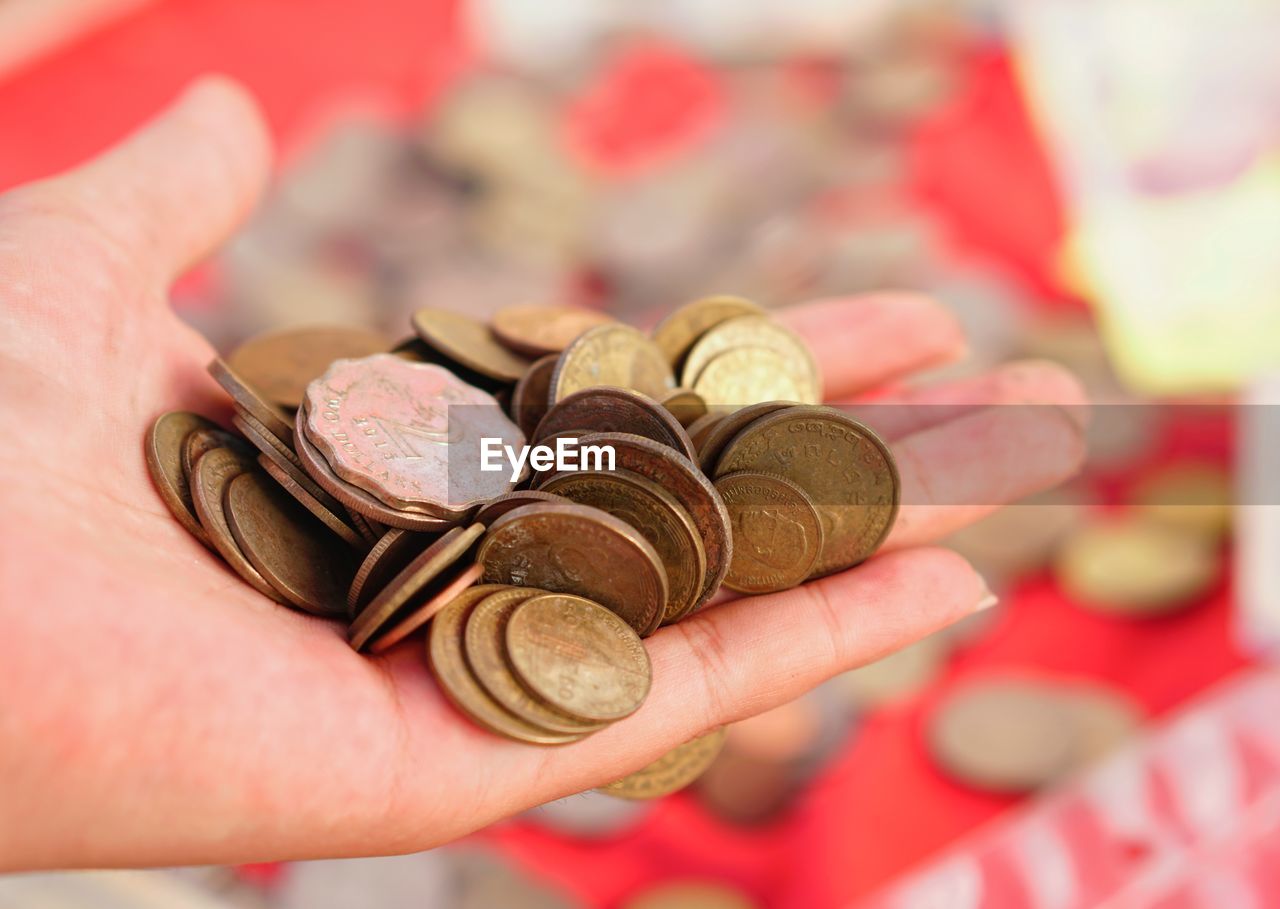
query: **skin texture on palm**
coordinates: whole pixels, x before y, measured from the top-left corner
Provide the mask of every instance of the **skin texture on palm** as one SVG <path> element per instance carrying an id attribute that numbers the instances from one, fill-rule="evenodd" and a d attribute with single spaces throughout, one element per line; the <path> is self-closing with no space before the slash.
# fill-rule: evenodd
<path id="1" fill-rule="evenodd" d="M 780 594 L 723 601 L 646 641 L 654 666 L 654 690 L 639 713 L 577 745 L 546 749 L 504 741 L 473 726 L 445 701 L 429 672 L 419 639 L 372 660 L 352 653 L 336 626 L 278 607 L 242 583 L 171 518 L 150 484 L 140 448 L 145 427 L 163 410 L 188 409 L 226 421 L 229 402 L 203 370 L 214 351 L 166 307 L 167 283 L 225 239 L 252 206 L 267 178 L 270 147 L 252 103 L 234 84 L 206 79 L 136 137 L 75 172 L 0 197 L 0 382 L 8 443 L 0 448 L 0 508 L 5 516 L 0 574 L 0 869 L 198 863 L 389 853 L 429 848 L 534 804 L 618 778 L 694 735 L 792 699 L 830 676 L 888 653 L 971 612 L 987 596 L 984 583 L 959 556 L 926 544 L 992 508 L 955 502 L 1003 503 L 1059 481 L 1075 470 L 1082 456 L 1079 387 L 1055 366 L 1019 363 L 984 377 L 903 393 L 913 416 L 891 428 L 907 503 L 884 552 L 859 568 Z M 965 344 L 954 320 L 934 303 L 916 296 L 887 294 L 811 304 L 783 316 L 813 346 L 833 400 L 853 400 L 880 385 L 962 356 Z M 959 404 L 968 411 L 957 419 L 930 418 L 929 403 Z M 1019 411 L 987 405 L 1012 402 L 1062 404 Z"/>

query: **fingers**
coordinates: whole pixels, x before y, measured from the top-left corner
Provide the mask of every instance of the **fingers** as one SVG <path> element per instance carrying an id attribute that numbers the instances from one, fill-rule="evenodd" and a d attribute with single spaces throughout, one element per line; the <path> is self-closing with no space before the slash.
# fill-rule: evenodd
<path id="1" fill-rule="evenodd" d="M 838 400 L 918 370 L 950 362 L 964 355 L 967 349 L 961 328 L 953 314 L 939 303 L 923 295 L 903 292 L 871 294 L 857 297 L 822 300 L 782 310 L 778 317 L 805 340 L 814 354 L 823 377 L 826 398 Z"/>
<path id="2" fill-rule="evenodd" d="M 90 163 L 57 178 L 23 188 L 9 201 L 8 212 L 61 218 L 52 228 L 60 232 L 82 226 L 97 233 L 106 250 L 123 260 L 122 267 L 145 281 L 167 282 L 202 257 L 226 237 L 252 208 L 269 173 L 270 145 L 266 127 L 253 101 L 241 87 L 223 77 L 203 78 L 149 124 Z"/>

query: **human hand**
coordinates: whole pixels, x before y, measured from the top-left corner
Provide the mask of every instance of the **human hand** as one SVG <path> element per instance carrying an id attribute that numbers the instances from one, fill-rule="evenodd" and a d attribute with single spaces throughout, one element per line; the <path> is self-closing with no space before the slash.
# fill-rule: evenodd
<path id="1" fill-rule="evenodd" d="M 904 506 L 883 551 L 862 566 L 783 593 L 721 602 L 646 639 L 654 670 L 652 692 L 638 713 L 581 742 L 560 748 L 535 748 L 494 737 L 455 712 L 432 680 L 419 639 L 372 659 L 353 653 L 336 625 L 284 609 L 246 586 L 171 517 L 150 483 L 142 454 L 143 433 L 158 413 L 179 408 L 225 418 L 230 403 L 204 370 L 215 352 L 165 305 L 169 281 L 223 240 L 251 207 L 267 176 L 269 143 L 252 103 L 229 82 L 203 81 L 156 122 L 111 152 L 72 173 L 0 196 L 0 383 L 5 390 L 0 568 L 0 868 L 207 863 L 388 853 L 427 849 L 530 806 L 618 778 L 697 734 L 784 703 L 829 677 L 892 651 L 974 611 L 988 596 L 984 583 L 958 555 L 928 544 L 996 507 L 1057 482 L 1076 470 L 1083 453 L 1079 386 L 1056 366 L 1018 363 L 984 376 L 917 389 L 894 399 L 916 406 L 864 413 L 892 441 L 902 477 Z M 845 400 L 963 354 L 965 344 L 952 317 L 918 296 L 885 294 L 815 303 L 780 315 L 813 346 L 832 399 Z M 1011 402 L 1065 407 L 988 407 Z"/>

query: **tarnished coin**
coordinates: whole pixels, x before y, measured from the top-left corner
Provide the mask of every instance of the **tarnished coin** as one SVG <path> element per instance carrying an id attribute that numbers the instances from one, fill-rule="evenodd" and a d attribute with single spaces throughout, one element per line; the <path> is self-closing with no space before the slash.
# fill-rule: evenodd
<path id="1" fill-rule="evenodd" d="M 553 733 L 526 722 L 503 708 L 482 688 L 468 666 L 464 650 L 464 628 L 472 608 L 490 594 L 506 588 L 501 585 L 483 584 L 466 589 L 435 615 L 430 627 L 427 650 L 432 669 L 444 693 L 457 708 L 476 723 L 494 733 L 519 742 L 549 745 L 570 743 L 581 739 L 583 734 Z"/>
<path id="2" fill-rule="evenodd" d="M 181 444 L 182 471 L 185 477 L 190 476 L 196 463 L 203 454 L 215 448 L 228 447 L 248 454 L 253 446 L 248 445 L 243 437 L 220 428 L 200 428 L 188 434 Z"/>
<path id="3" fill-rule="evenodd" d="M 719 423 L 726 415 L 720 407 L 694 420 L 686 429 L 692 444 L 700 457 L 694 460 L 700 462 L 701 452 L 708 437 Z"/>
<path id="4" fill-rule="evenodd" d="M 661 798 L 682 789 L 697 779 L 718 756 L 725 743 L 725 729 L 720 727 L 675 748 L 648 765 L 612 783 L 599 787 L 598 791 L 620 798 L 638 800 Z"/>
<path id="5" fill-rule="evenodd" d="M 224 494 L 231 481 L 241 474 L 258 470 L 253 455 L 228 448 L 210 450 L 200 458 L 191 479 L 191 489 L 194 508 L 211 544 L 233 570 L 237 574 L 262 594 L 278 602 L 288 604 L 282 594 L 272 587 L 241 551 L 231 531 L 224 507 Z"/>
<path id="6" fill-rule="evenodd" d="M 481 374 L 446 356 L 427 344 L 415 335 L 397 344 L 388 352 L 406 361 L 439 366 L 447 370 L 465 383 L 497 396 L 501 391 L 512 387 L 510 382 Z"/>
<path id="7" fill-rule="evenodd" d="M 638 474 L 662 487 L 676 499 L 692 519 L 702 539 L 707 561 L 707 569 L 702 592 L 696 604 L 700 606 L 714 594 L 721 584 L 732 559 L 732 536 L 727 509 L 715 488 L 691 461 L 669 448 L 651 440 L 624 433 L 594 433 L 579 440 L 585 445 L 609 445 L 615 452 L 615 468 Z"/>
<path id="8" fill-rule="evenodd" d="M 1157 616 L 1185 608 L 1207 592 L 1221 575 L 1221 556 L 1215 543 L 1201 534 L 1135 515 L 1091 522 L 1068 536 L 1055 558 L 1055 574 L 1069 596 L 1094 611 L 1129 616 Z"/>
<path id="9" fill-rule="evenodd" d="M 1027 680 L 1002 678 L 969 682 L 947 696 L 928 719 L 927 740 L 931 754 L 943 769 L 968 785 L 996 792 L 1024 792 L 1052 782 L 1071 768 L 1075 757 L 1074 728 L 1062 702 L 1051 694 L 1050 686 Z"/>
<path id="10" fill-rule="evenodd" d="M 696 454 L 686 432 L 674 416 L 650 397 L 628 389 L 605 386 L 584 389 L 565 397 L 553 405 L 539 424 L 533 436 L 534 443 L 538 443 L 555 434 L 567 431 L 592 432 L 624 432 L 645 437 L 669 446 L 693 461 Z"/>
<path id="11" fill-rule="evenodd" d="M 290 444 L 286 444 L 272 433 L 260 422 L 244 411 L 238 409 L 231 417 L 232 424 L 255 448 L 276 460 L 282 460 L 300 468 L 301 464 Z"/>
<path id="12" fill-rule="evenodd" d="M 762 314 L 741 316 L 721 322 L 705 333 L 695 344 L 686 357 L 682 369 L 682 385 L 696 389 L 706 398 L 708 393 L 698 384 L 702 374 L 715 357 L 739 348 L 766 348 L 778 354 L 777 363 L 790 375 L 794 376 L 796 383 L 804 392 L 804 396 L 798 399 L 801 403 L 816 404 L 821 402 L 821 384 L 819 371 L 810 351 L 802 339 L 789 329 Z M 724 401 L 728 404 L 756 403 L 753 401 Z M 708 398 L 709 403 L 716 403 Z"/>
<path id="13" fill-rule="evenodd" d="M 702 592 L 706 569 L 705 549 L 697 529 L 688 513 L 677 500 L 657 484 L 629 471 L 619 470 L 611 472 L 593 471 L 560 474 L 549 480 L 542 490 L 575 502 L 599 508 L 626 522 L 641 533 L 662 559 L 668 582 L 668 598 L 662 614 L 656 617 L 659 623 L 670 623 L 687 614 L 694 608 Z M 641 632 L 646 634 L 656 630 L 657 624 Z"/>
<path id="14" fill-rule="evenodd" d="M 823 548 L 823 526 L 816 507 L 802 488 L 783 477 L 749 472 L 741 472 L 722 476 L 714 482 L 729 512 L 733 535 L 733 560 L 724 581 L 725 586 L 743 593 L 757 594 L 784 590 L 801 584 L 812 573 Z"/>
<path id="15" fill-rule="evenodd" d="M 316 483 L 337 500 L 353 516 L 357 514 L 385 525 L 425 533 L 443 532 L 455 525 L 454 521 L 417 512 L 403 511 L 391 508 L 364 491 L 347 483 L 337 476 L 307 436 L 305 427 L 308 411 L 306 402 L 297 412 L 296 451 L 305 471 Z"/>
<path id="16" fill-rule="evenodd" d="M 820 393 L 816 385 L 793 368 L 794 363 L 781 354 L 768 348 L 756 346 L 745 346 L 731 349 L 712 358 L 693 381 L 693 389 L 711 406 L 741 407 L 753 404 L 781 400 L 789 400 L 812 404 L 820 402 Z"/>
<path id="17" fill-rule="evenodd" d="M 509 472 L 470 470 L 479 460 L 482 439 L 494 439 L 517 450 L 525 440 L 489 394 L 463 383 L 442 367 L 410 363 L 388 353 L 359 360 L 340 360 L 307 389 L 304 430 L 308 440 L 318 448 L 337 476 L 397 510 L 424 509 L 438 517 L 460 518 L 469 510 L 512 488 Z"/>
<path id="18" fill-rule="evenodd" d="M 530 364 L 529 360 L 503 346 L 484 323 L 463 314 L 431 308 L 417 310 L 412 319 L 413 327 L 423 341 L 447 357 L 481 374 L 503 382 L 514 383 L 524 375 Z"/>
<path id="19" fill-rule="evenodd" d="M 377 522 L 368 519 L 356 512 L 343 508 L 341 512 L 351 523 L 368 547 L 376 544 L 387 531 L 387 527 Z M 316 486 L 313 481 L 311 485 Z"/>
<path id="20" fill-rule="evenodd" d="M 356 565 L 350 547 L 325 527 L 268 477 L 258 472 L 244 472 L 231 479 L 223 496 L 227 523 L 240 550 L 264 579 L 291 604 L 311 614 L 329 617 L 345 616 L 344 597 Z"/>
<path id="21" fill-rule="evenodd" d="M 431 595 L 388 630 L 377 635 L 368 646 L 369 652 L 375 654 L 383 653 L 426 625 L 438 612 L 465 590 L 475 584 L 482 574 L 480 566 L 474 563 L 461 566 L 453 565 L 433 587 Z"/>
<path id="22" fill-rule="evenodd" d="M 241 377 L 222 358 L 215 358 L 208 366 L 208 372 L 231 397 L 237 408 L 249 414 L 263 425 L 269 433 L 288 444 L 292 444 L 293 428 L 288 415 L 278 407 L 271 403 Z"/>
<path id="23" fill-rule="evenodd" d="M 431 597 L 446 584 L 440 582 L 448 568 L 463 559 L 484 531 L 483 525 L 474 524 L 466 528 L 454 528 L 432 543 L 403 569 L 368 603 L 351 624 L 348 634 L 351 645 L 356 650 L 364 649 L 378 631 L 400 617 L 401 611 L 412 602 Z"/>
<path id="24" fill-rule="evenodd" d="M 536 360 L 517 383 L 512 394 L 511 413 L 513 419 L 526 438 L 532 438 L 538 424 L 548 411 L 551 380 L 559 356 L 553 354 Z"/>
<path id="25" fill-rule="evenodd" d="M 516 677 L 529 690 L 557 710 L 586 721 L 615 721 L 634 713 L 646 699 L 651 683 L 651 668 L 648 654 L 640 638 L 618 615 L 600 604 L 579 596 L 555 593 L 536 596 L 519 604 L 506 625 L 507 651 Z"/>
<path id="26" fill-rule="evenodd" d="M 259 464 L 273 480 L 327 528 L 351 547 L 362 552 L 367 548 L 363 537 L 334 512 L 314 496 L 302 485 L 265 455 L 260 453 L 257 458 Z"/>
<path id="27" fill-rule="evenodd" d="M 662 352 L 640 331 L 624 324 L 609 324 L 590 329 L 575 340 L 560 356 L 551 383 L 550 402 L 555 403 L 581 390 L 595 386 L 609 386 L 630 389 L 657 399 L 676 386 L 674 376 Z"/>
<path id="28" fill-rule="evenodd" d="M 349 617 L 354 618 L 365 604 L 380 591 L 435 539 L 434 535 L 417 533 L 400 528 L 392 528 L 387 530 L 367 554 L 356 571 L 346 597 Z"/>
<path id="29" fill-rule="evenodd" d="M 719 458 L 715 473 L 717 477 L 741 471 L 780 474 L 800 486 L 814 503 L 823 522 L 823 548 L 814 575 L 823 576 L 855 565 L 872 555 L 890 531 L 899 506 L 901 481 L 889 449 L 873 431 L 845 414 L 826 407 L 793 407 L 759 418 L 732 439 Z"/>
<path id="30" fill-rule="evenodd" d="M 480 546 L 477 559 L 485 568 L 484 581 L 583 595 L 614 611 L 639 634 L 657 626 L 667 601 L 668 582 L 662 561 L 649 542 L 632 526 L 597 508 L 567 502 L 525 505 L 494 520 Z"/>
<path id="31" fill-rule="evenodd" d="M 708 404 L 696 391 L 682 387 L 677 387 L 660 399 L 659 403 L 675 417 L 687 431 L 690 426 L 708 413 Z"/>
<path id="32" fill-rule="evenodd" d="M 493 499 L 479 510 L 473 518 L 474 522 L 489 526 L 501 516 L 521 506 L 548 502 L 555 503 L 567 501 L 564 497 L 552 493 L 539 490 L 516 490 Z"/>
<path id="33" fill-rule="evenodd" d="M 151 425 L 144 440 L 144 455 L 151 479 L 167 508 L 186 530 L 207 546 L 212 544 L 196 513 L 187 472 L 183 471 L 183 443 L 192 433 L 222 431 L 215 423 L 201 416 L 187 412 L 170 412 L 162 415 Z"/>
<path id="34" fill-rule="evenodd" d="M 537 357 L 559 353 L 584 332 L 599 325 L 612 324 L 617 320 L 602 312 L 573 306 L 534 303 L 510 305 L 499 310 L 492 317 L 490 326 L 495 337 L 509 348 L 524 356 Z"/>
<path id="35" fill-rule="evenodd" d="M 351 516 L 340 502 L 317 484 L 306 471 L 300 457 L 293 451 L 283 451 L 277 446 L 268 442 L 264 444 L 254 444 L 260 454 L 275 465 L 282 473 L 286 474 L 335 515 L 345 521 Z M 363 529 L 352 521 L 353 527 L 359 532 L 363 533 Z M 298 438 L 295 431 L 295 443 Z"/>
<path id="36" fill-rule="evenodd" d="M 508 663 L 506 637 L 506 627 L 513 612 L 523 601 L 546 592 L 527 588 L 508 588 L 490 594 L 472 609 L 464 630 L 464 648 L 469 666 L 483 688 L 504 708 L 532 724 L 552 732 L 571 733 L 589 733 L 609 725 L 603 721 L 587 722 L 560 713 L 535 698 L 517 682 Z"/>
<path id="37" fill-rule="evenodd" d="M 666 317 L 653 329 L 652 338 L 673 368 L 678 368 L 686 355 L 700 337 L 710 329 L 723 322 L 736 317 L 750 315 L 759 315 L 764 312 L 757 304 L 740 297 L 722 295 L 698 299 L 679 308 Z"/>
<path id="38" fill-rule="evenodd" d="M 357 328 L 338 326 L 309 326 L 275 331 L 253 337 L 242 343 L 225 358 L 232 369 L 272 404 L 292 410 L 299 406 L 308 384 L 326 371 L 336 359 L 359 358 L 387 351 L 390 343 L 379 334 Z"/>
<path id="39" fill-rule="evenodd" d="M 697 446 L 699 454 L 698 461 L 704 473 L 714 477 L 719 458 L 730 441 L 740 432 L 760 417 L 798 405 L 794 402 L 780 400 L 759 403 L 735 409 L 719 407 L 711 412 L 722 414 L 721 418 L 709 429 L 703 439 Z"/>

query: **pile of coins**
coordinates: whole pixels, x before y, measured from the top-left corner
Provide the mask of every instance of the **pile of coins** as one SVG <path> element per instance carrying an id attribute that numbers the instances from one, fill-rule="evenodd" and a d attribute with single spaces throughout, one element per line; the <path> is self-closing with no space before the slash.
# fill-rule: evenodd
<path id="1" fill-rule="evenodd" d="M 858 563 L 873 553 L 892 525 L 900 492 L 890 452 L 869 428 L 822 405 L 817 368 L 803 342 L 751 301 L 715 296 L 688 303 L 647 334 L 594 311 L 548 305 L 511 305 L 486 324 L 455 313 L 422 309 L 412 320 L 416 335 L 397 345 L 363 331 L 313 327 L 255 338 L 209 368 L 233 401 L 236 435 L 195 414 L 167 413 L 152 426 L 145 445 L 152 476 L 174 515 L 257 591 L 308 613 L 346 621 L 352 647 L 380 653 L 430 624 L 428 658 L 446 694 L 475 723 L 514 740 L 540 744 L 570 743 L 629 715 L 642 704 L 652 681 L 642 637 L 695 612 L 723 585 L 752 594 L 780 590 Z M 610 790 L 630 797 L 661 794 L 695 777 L 716 755 L 716 734 L 691 743 Z M 534 456 L 481 470 L 482 442 L 508 453 L 575 444 L 582 464 L 544 463 Z M 609 463 L 590 467 L 585 452 L 607 452 Z"/>

